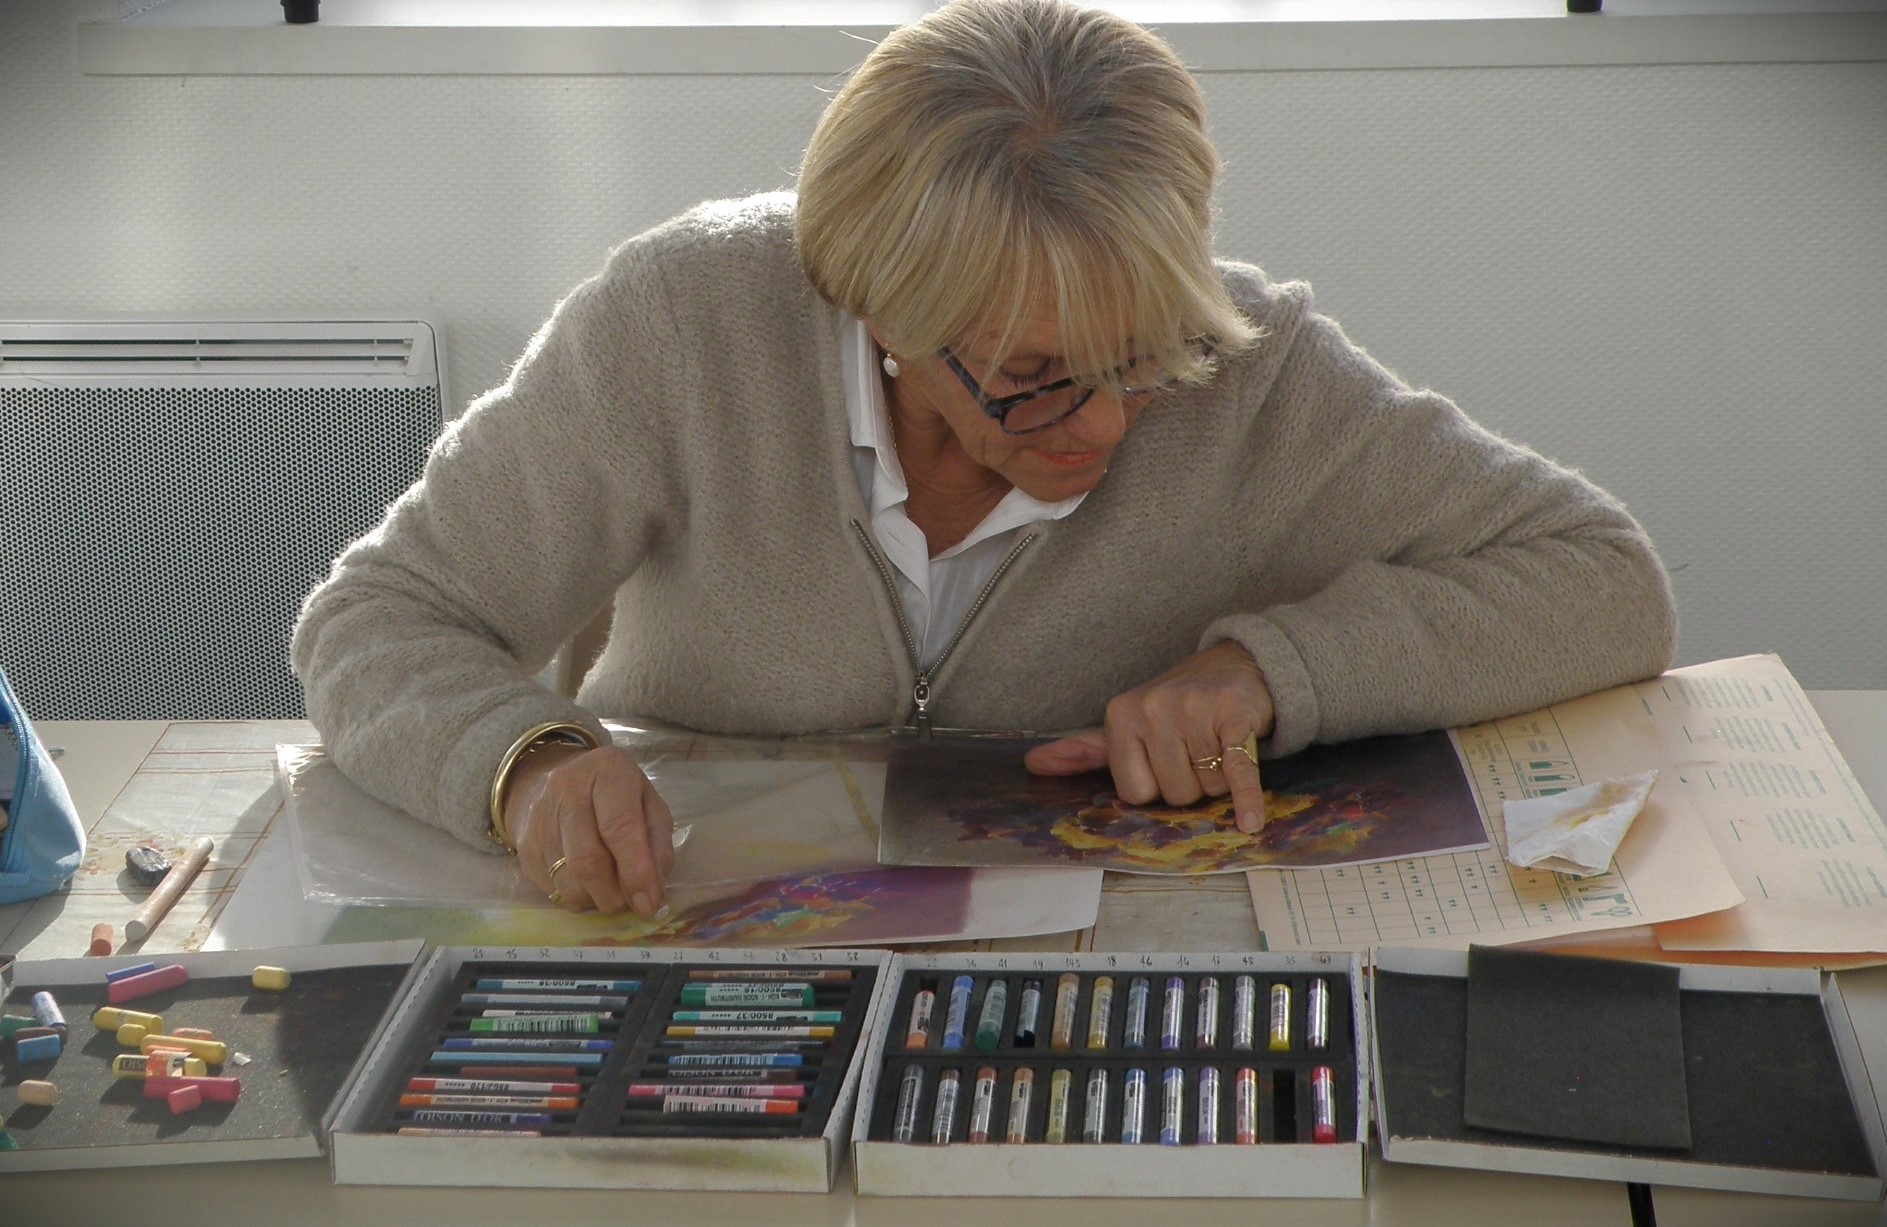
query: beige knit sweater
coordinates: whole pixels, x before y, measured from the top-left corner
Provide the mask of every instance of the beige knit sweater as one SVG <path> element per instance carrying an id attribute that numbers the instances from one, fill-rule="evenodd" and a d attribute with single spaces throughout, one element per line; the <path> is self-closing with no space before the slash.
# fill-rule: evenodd
<path id="1" fill-rule="evenodd" d="M 790 195 L 707 204 L 630 241 L 557 308 L 505 384 L 479 399 L 438 441 L 423 476 L 308 597 L 292 648 L 311 716 L 340 767 L 380 798 L 480 844 L 491 776 L 505 748 L 540 720 L 642 715 L 718 732 L 762 734 L 904 724 L 913 717 L 914 657 L 853 473 L 833 312 L 808 286 L 792 249 Z M 1311 309 L 1310 289 L 1228 262 L 1226 285 L 1266 336 L 1204 387 L 1165 394 L 1138 419 L 1101 482 L 1071 517 L 1030 531 L 928 683 L 929 713 L 939 725 L 1050 731 L 1100 723 L 1106 701 L 1214 642 L 1236 638 L 1263 667 L 1277 707 L 1271 754 L 1368 734 L 1440 727 L 1507 714 L 1658 672 L 1671 660 L 1676 621 L 1665 574 L 1646 536 L 1619 504 L 1572 472 L 1478 428 L 1440 395 L 1410 390 Z M 542 664 L 614 594 L 614 633 L 574 705 L 533 681 Z"/>

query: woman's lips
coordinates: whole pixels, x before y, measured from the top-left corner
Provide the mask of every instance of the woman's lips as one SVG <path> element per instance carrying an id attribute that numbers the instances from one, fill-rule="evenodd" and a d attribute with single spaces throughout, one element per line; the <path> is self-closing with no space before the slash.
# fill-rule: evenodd
<path id="1" fill-rule="evenodd" d="M 1077 452 L 1059 451 L 1043 451 L 1038 454 L 1048 463 L 1065 468 L 1079 468 L 1093 463 L 1100 454 L 1097 450 L 1085 450 Z"/>

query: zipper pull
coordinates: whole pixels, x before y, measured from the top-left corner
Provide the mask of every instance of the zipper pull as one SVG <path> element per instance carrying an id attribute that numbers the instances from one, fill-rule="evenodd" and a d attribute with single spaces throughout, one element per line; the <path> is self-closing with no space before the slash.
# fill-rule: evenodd
<path id="1" fill-rule="evenodd" d="M 927 709 L 930 701 L 930 693 L 929 676 L 927 671 L 920 671 L 915 677 L 913 685 L 913 696 L 915 712 L 915 728 L 920 736 L 928 737 L 931 733 L 930 721 Z"/>

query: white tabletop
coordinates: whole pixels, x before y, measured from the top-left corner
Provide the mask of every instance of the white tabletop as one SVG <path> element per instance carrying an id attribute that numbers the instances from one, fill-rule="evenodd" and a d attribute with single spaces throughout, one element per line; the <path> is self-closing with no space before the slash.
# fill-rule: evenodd
<path id="1" fill-rule="evenodd" d="M 341 1223 L 563 1224 L 728 1223 L 961 1227 L 980 1222 L 1081 1223 L 1083 1227 L 1142 1226 L 1151 1215 L 1168 1224 L 1220 1224 L 1261 1215 L 1267 1225 L 1525 1223 L 1530 1227 L 1630 1222 L 1625 1190 L 1620 1184 L 1385 1164 L 1371 1153 L 1366 1200 L 1231 1202 L 1175 1197 L 1157 1201 L 1090 1199 L 857 1198 L 846 1187 L 849 1171 L 829 1196 L 337 1187 L 322 1160 L 7 1175 L 0 1194 L 7 1222 L 135 1223 L 140 1227 L 269 1221 L 271 1227 Z M 41 737 L 64 750 L 60 763 L 81 814 L 94 832 L 94 869 L 117 864 L 143 821 L 223 835 L 217 863 L 146 945 L 152 950 L 200 947 L 245 873 L 282 864 L 272 844 L 268 746 L 311 738 L 306 725 L 41 722 Z M 1091 941 L 1097 949 L 1158 949 L 1158 918 L 1179 907 L 1210 917 L 1203 931 L 1221 935 L 1211 948 L 1235 949 L 1256 935 L 1248 898 L 1235 874 L 1229 882 L 1194 881 L 1185 893 L 1109 885 Z M 1881 1205 L 1660 1188 L 1655 1191 L 1658 1219 L 1664 1226 L 1887 1225 Z M 0 910 L 0 947 L 43 959 L 80 953 L 96 919 L 121 924 L 136 906 L 111 874 L 93 873 L 91 888 Z M 1809 695 L 1870 797 L 1887 797 L 1887 692 L 1819 691 Z M 1841 975 L 1878 1095 L 1887 1095 L 1887 967 Z M 140 788 L 168 767 L 192 769 L 197 791 L 161 817 L 139 812 Z M 113 829 L 96 829 L 109 810 Z"/>

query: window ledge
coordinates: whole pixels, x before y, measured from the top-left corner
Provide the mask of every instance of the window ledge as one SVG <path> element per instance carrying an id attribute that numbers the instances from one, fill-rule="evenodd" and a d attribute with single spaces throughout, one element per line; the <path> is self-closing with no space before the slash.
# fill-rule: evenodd
<path id="1" fill-rule="evenodd" d="M 319 24 L 288 26 L 266 0 L 167 0 L 113 21 L 81 22 L 76 33 L 79 70 L 98 75 L 438 75 L 840 74 L 855 66 L 866 43 L 935 6 L 918 0 L 559 0 L 323 0 Z M 1146 0 L 1107 7 L 1157 28 L 1199 72 L 1887 60 L 1887 0 L 1832 0 L 1810 7 L 1795 0 L 1609 0 L 1599 15 L 1568 15 L 1563 0 Z"/>

